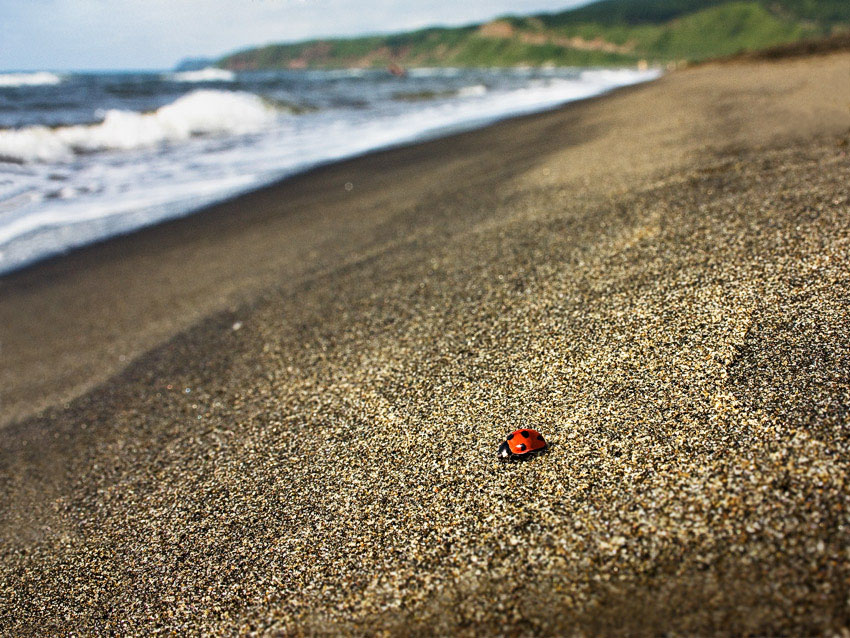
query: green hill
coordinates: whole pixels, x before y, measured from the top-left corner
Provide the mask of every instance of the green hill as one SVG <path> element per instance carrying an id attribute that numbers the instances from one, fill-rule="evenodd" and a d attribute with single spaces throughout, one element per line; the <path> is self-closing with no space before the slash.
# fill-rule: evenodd
<path id="1" fill-rule="evenodd" d="M 574 10 L 526 17 L 508 16 L 488 23 L 458 28 L 431 28 L 408 33 L 272 45 L 236 52 L 219 60 L 217 65 L 232 69 L 382 67 L 392 64 L 418 66 L 610 65 L 631 64 L 644 60 L 653 63 L 684 60 L 693 61 L 759 49 L 850 29 L 850 0 L 602 0 Z"/>

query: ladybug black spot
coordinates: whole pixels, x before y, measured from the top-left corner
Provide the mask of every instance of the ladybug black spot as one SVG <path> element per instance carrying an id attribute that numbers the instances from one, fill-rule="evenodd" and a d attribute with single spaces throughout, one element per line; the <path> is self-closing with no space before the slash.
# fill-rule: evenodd
<path id="1" fill-rule="evenodd" d="M 510 441 L 514 436 L 514 434 L 512 433 L 509 435 L 508 435 L 506 440 Z"/>
<path id="2" fill-rule="evenodd" d="M 529 438 L 530 435 L 528 431 L 527 430 L 523 430 L 522 429 L 521 434 L 524 438 Z"/>
<path id="3" fill-rule="evenodd" d="M 519 446 L 519 450 L 521 451 L 525 451 L 527 447 L 525 444 L 520 444 Z"/>
<path id="4" fill-rule="evenodd" d="M 543 441 L 544 440 L 542 435 L 538 435 L 537 439 L 541 441 Z"/>

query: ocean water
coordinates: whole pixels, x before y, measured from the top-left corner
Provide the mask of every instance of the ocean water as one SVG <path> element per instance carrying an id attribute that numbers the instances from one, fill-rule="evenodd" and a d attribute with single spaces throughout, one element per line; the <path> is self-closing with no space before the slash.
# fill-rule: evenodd
<path id="1" fill-rule="evenodd" d="M 202 207 L 321 164 L 378 149 L 479 127 L 507 117 L 538 111 L 657 77 L 657 70 L 608 69 L 413 69 L 401 79 L 381 70 L 235 72 L 207 68 L 199 71 L 151 73 L 0 73 L 0 275 L 52 255 L 198 210 Z"/>

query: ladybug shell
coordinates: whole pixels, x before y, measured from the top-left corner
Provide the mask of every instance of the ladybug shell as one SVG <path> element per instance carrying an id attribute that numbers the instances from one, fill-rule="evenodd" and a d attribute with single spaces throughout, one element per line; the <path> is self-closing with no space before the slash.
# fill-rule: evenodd
<path id="1" fill-rule="evenodd" d="M 544 449 L 547 445 L 543 437 L 538 431 L 531 429 L 521 429 L 515 431 L 507 436 L 505 442 L 500 446 L 498 454 L 500 458 L 517 457 L 522 457 Z"/>

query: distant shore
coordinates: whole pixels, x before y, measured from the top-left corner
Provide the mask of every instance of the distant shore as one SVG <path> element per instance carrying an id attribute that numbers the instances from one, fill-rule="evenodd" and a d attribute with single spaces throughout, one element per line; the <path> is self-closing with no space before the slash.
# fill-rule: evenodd
<path id="1" fill-rule="evenodd" d="M 480 130 L 330 165 L 184 218 L 96 245 L 0 279 L 0 579 L 4 584 L 0 635 L 375 635 L 460 635 L 829 634 L 849 626 L 846 477 L 850 468 L 850 316 L 847 312 L 850 213 L 850 51 L 822 55 L 706 65 L 669 74 L 655 82 Z M 526 425 L 543 431 L 553 448 L 527 464 L 499 465 L 494 452 L 508 431 Z"/>

